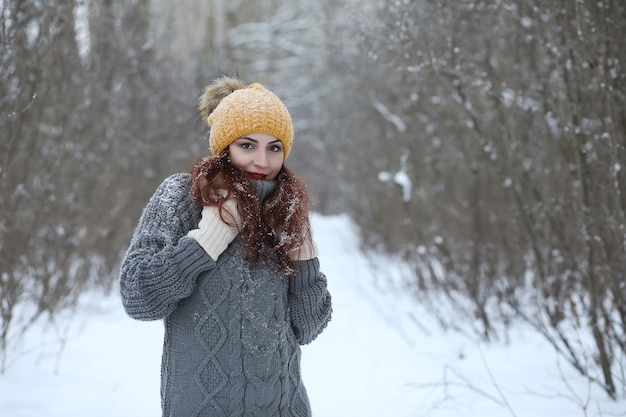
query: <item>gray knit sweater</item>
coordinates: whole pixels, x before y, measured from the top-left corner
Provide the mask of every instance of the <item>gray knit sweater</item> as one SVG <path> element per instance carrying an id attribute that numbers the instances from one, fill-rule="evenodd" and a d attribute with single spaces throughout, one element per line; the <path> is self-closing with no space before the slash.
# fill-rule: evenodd
<path id="1" fill-rule="evenodd" d="M 263 260 L 253 265 L 244 260 L 240 241 L 237 237 L 216 261 L 210 258 L 196 241 L 186 236 L 188 231 L 197 227 L 202 212 L 190 198 L 191 175 L 175 173 L 161 184 L 144 210 L 121 267 L 120 285 L 123 304 L 129 316 L 141 320 L 164 319 L 165 333 L 162 361 L 161 393 L 163 417 L 219 416 L 302 417 L 311 415 L 308 398 L 300 374 L 300 345 L 313 341 L 327 324 L 331 314 L 331 298 L 327 290 L 325 276 L 320 272 L 318 259 L 294 262 L 296 275 L 290 279 L 274 273 Z M 254 187 L 258 197 L 262 199 L 271 191 L 271 183 L 255 182 Z"/>

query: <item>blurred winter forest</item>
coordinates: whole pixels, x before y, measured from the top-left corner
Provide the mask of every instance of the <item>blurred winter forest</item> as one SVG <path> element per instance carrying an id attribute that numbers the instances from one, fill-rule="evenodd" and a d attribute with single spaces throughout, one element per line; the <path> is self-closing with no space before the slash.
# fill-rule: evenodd
<path id="1" fill-rule="evenodd" d="M 7 368 L 21 336 L 39 319 L 53 322 L 57 312 L 71 308 L 83 291 L 110 290 L 141 210 L 160 181 L 170 173 L 188 170 L 195 160 L 207 153 L 206 133 L 194 117 L 194 102 L 202 87 L 221 74 L 238 74 L 248 82 L 261 82 L 282 97 L 292 112 L 296 131 L 295 148 L 287 163 L 306 178 L 315 201 L 314 210 L 325 214 L 348 213 L 361 229 L 364 250 L 388 253 L 413 267 L 405 283 L 418 302 L 427 303 L 441 325 L 492 340 L 504 340 L 511 326 L 526 325 L 541 333 L 572 366 L 615 398 L 626 396 L 626 4 L 621 0 L 298 0 L 287 2 L 275 0 L 1 0 L 0 91 L 0 371 Z"/>

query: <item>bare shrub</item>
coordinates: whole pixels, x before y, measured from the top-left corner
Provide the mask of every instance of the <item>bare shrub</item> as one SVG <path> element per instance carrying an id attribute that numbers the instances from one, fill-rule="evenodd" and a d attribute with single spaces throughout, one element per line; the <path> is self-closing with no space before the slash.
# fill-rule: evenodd
<path id="1" fill-rule="evenodd" d="M 386 1 L 375 18 L 360 16 L 369 30 L 355 30 L 360 52 L 336 57 L 351 75 L 354 90 L 365 93 L 347 100 L 356 112 L 350 120 L 353 129 L 342 145 L 358 141 L 364 153 L 352 146 L 347 177 L 360 191 L 350 209 L 362 229 L 366 245 L 399 253 L 415 265 L 414 288 L 417 296 L 426 301 L 437 292 L 445 295 L 451 306 L 461 310 L 485 338 L 501 337 L 512 321 L 522 319 L 542 333 L 574 368 L 601 385 L 612 398 L 625 393 L 626 385 L 623 366 L 626 353 L 625 288 L 622 271 L 626 270 L 625 221 L 626 158 L 625 33 L 626 6 L 616 2 L 525 2 L 513 0 L 501 2 L 404 2 Z"/>
<path id="2" fill-rule="evenodd" d="M 128 240 L 139 212 L 163 173 L 191 158 L 162 151 L 170 145 L 184 140 L 189 131 L 179 127 L 190 125 L 193 92 L 189 92 L 189 107 L 180 106 L 176 95 L 162 90 L 170 76 L 150 45 L 148 1 L 109 2 L 49 1 L 3 1 L 0 100 L 0 294 L 0 372 L 7 368 L 7 355 L 33 323 L 39 320 L 53 320 L 56 313 L 72 306 L 84 289 L 96 287 L 106 291 L 111 288 L 118 269 L 121 249 Z"/>

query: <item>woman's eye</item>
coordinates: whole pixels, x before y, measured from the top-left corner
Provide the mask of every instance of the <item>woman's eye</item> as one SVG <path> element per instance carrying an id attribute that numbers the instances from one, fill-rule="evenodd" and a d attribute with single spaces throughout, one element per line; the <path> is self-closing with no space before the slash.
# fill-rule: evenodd
<path id="1" fill-rule="evenodd" d="M 271 145 L 269 148 L 270 151 L 273 152 L 281 152 L 282 150 L 281 146 L 277 145 Z"/>
<path id="2" fill-rule="evenodd" d="M 254 149 L 254 147 L 251 143 L 247 142 L 243 142 L 245 143 L 241 143 L 240 146 L 242 149 L 251 150 L 249 149 Z"/>

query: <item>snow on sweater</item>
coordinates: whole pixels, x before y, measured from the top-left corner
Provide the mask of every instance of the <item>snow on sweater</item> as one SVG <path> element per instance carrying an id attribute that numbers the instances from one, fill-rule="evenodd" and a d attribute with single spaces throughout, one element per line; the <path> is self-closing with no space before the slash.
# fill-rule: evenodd
<path id="1" fill-rule="evenodd" d="M 320 272 L 318 258 L 294 262 L 296 275 L 289 279 L 272 271 L 264 260 L 252 264 L 243 259 L 241 242 L 237 237 L 216 261 L 210 258 L 196 241 L 186 236 L 188 231 L 197 227 L 202 211 L 190 198 L 191 175 L 176 174 L 167 178 L 159 187 L 144 210 L 122 264 L 120 276 L 120 288 L 124 308 L 131 317 L 141 320 L 164 319 L 165 335 L 162 362 L 161 392 L 163 417 L 213 416 L 306 417 L 312 414 L 300 373 L 300 345 L 313 341 L 329 322 L 331 313 L 331 298 L 326 286 L 326 277 Z M 273 182 L 255 182 L 253 186 L 261 200 L 272 190 Z"/>

